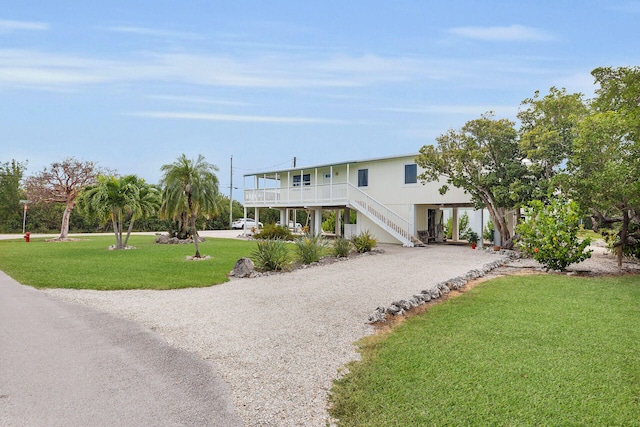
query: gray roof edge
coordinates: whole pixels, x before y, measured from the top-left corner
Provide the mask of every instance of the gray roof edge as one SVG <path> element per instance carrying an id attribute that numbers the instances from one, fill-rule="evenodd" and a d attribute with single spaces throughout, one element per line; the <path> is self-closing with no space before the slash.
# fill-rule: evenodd
<path id="1" fill-rule="evenodd" d="M 409 157 L 415 157 L 419 156 L 419 153 L 411 153 L 409 154 L 388 156 L 380 157 L 358 160 L 344 161 L 322 164 L 317 165 L 301 166 L 293 168 L 294 167 L 289 168 L 249 173 L 243 175 L 244 177 L 260 175 L 271 174 L 309 169 L 313 169 L 320 168 L 350 164 L 364 163 L 377 161 L 390 160 Z"/>

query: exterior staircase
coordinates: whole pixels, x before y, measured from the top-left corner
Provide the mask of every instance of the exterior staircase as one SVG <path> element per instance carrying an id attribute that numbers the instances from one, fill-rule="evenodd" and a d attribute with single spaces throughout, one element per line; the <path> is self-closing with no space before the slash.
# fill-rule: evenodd
<path id="1" fill-rule="evenodd" d="M 411 224 L 399 215 L 355 186 L 349 183 L 348 193 L 349 207 L 355 209 L 363 214 L 377 225 L 399 240 L 405 247 L 424 246 L 424 243 L 410 233 Z"/>

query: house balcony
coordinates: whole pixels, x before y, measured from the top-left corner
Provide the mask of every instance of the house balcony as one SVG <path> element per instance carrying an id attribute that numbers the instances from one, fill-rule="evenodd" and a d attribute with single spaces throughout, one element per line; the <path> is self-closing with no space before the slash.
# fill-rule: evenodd
<path id="1" fill-rule="evenodd" d="M 250 189 L 244 190 L 244 206 L 249 207 L 290 208 L 346 206 L 349 201 L 349 185 L 345 182 L 330 184 L 308 185 L 288 187 L 268 188 Z"/>

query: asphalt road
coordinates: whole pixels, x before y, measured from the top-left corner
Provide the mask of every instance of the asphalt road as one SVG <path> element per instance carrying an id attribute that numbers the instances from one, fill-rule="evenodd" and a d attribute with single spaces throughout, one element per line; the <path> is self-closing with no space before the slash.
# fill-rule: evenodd
<path id="1" fill-rule="evenodd" d="M 243 425 L 231 402 L 229 388 L 216 374 L 214 365 L 193 354 L 170 346 L 156 333 L 137 324 L 87 307 L 59 301 L 29 287 L 21 285 L 0 271 L 0 426 L 218 426 L 231 427 Z"/>

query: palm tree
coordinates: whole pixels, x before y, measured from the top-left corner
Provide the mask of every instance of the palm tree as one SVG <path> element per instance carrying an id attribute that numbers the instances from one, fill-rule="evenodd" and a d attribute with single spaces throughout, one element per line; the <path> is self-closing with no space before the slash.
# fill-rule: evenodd
<path id="1" fill-rule="evenodd" d="M 129 186 L 127 180 L 113 176 L 101 175 L 97 177 L 97 183 L 85 188 L 82 193 L 80 204 L 85 212 L 89 214 L 95 215 L 100 219 L 106 222 L 111 219 L 116 240 L 116 249 L 124 248 L 122 238 L 122 225 L 125 206 L 133 206 L 137 198 L 135 194 L 135 189 Z"/>
<path id="2" fill-rule="evenodd" d="M 201 215 L 207 218 L 218 211 L 217 199 L 218 191 L 218 179 L 215 173 L 218 169 L 215 165 L 206 162 L 203 156 L 199 155 L 196 161 L 188 159 L 183 153 L 174 163 L 162 165 L 161 170 L 164 174 L 161 180 L 161 185 L 163 189 L 163 201 L 160 212 L 162 216 L 176 220 L 184 217 L 191 222 L 191 233 L 196 249 L 195 258 L 201 258 L 198 246 L 198 233 L 196 227 L 196 218 Z"/>
<path id="3" fill-rule="evenodd" d="M 122 177 L 100 175 L 97 179 L 97 183 L 84 189 L 79 202 L 85 213 L 95 215 L 106 222 L 111 220 L 116 240 L 116 249 L 126 248 L 127 244 L 135 219 L 152 214 L 157 210 L 160 204 L 159 191 L 134 175 L 129 175 Z M 126 216 L 130 217 L 129 227 L 124 242 L 122 237 Z"/>
<path id="4" fill-rule="evenodd" d="M 146 218 L 155 214 L 158 210 L 161 204 L 161 199 L 160 190 L 155 186 L 147 184 L 144 179 L 139 178 L 134 175 L 129 175 L 123 178 L 126 184 L 122 187 L 128 192 L 130 192 L 137 197 L 132 203 L 124 207 L 127 212 L 130 216 L 129 227 L 125 239 L 122 247 L 126 247 L 136 219 L 142 218 Z"/>

